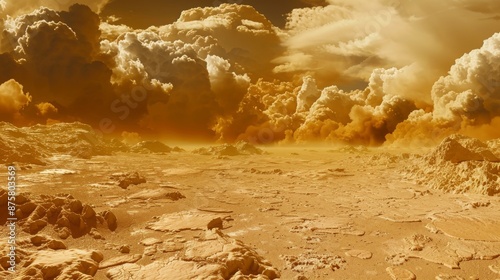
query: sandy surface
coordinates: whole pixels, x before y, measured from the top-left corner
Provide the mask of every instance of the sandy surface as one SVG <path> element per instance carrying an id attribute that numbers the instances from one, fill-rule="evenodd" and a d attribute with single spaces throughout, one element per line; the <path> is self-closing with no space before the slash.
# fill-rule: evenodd
<path id="1" fill-rule="evenodd" d="M 26 212 L 20 221 L 17 239 L 20 244 L 18 275 L 72 275 L 76 279 L 116 279 L 277 279 L 362 279 L 491 279 L 500 279 L 500 218 L 500 198 L 496 196 L 445 193 L 407 179 L 404 171 L 419 157 L 402 150 L 384 150 L 283 147 L 264 149 L 267 153 L 259 155 L 221 156 L 202 155 L 189 152 L 147 155 L 126 153 L 82 159 L 66 156 L 52 157 L 46 166 L 24 165 L 18 172 L 18 193 L 27 193 Z M 62 211 L 79 213 L 75 224 L 70 220 L 69 235 L 59 221 L 37 226 L 34 207 L 41 205 L 49 207 L 58 200 Z M 0 234 L 7 237 L 7 227 L 2 227 Z M 115 227 L 110 212 L 117 218 Z M 46 263 L 53 263 L 48 273 Z M 244 278 L 242 274 L 259 276 Z M 122 184 L 126 177 L 130 184 Z"/>

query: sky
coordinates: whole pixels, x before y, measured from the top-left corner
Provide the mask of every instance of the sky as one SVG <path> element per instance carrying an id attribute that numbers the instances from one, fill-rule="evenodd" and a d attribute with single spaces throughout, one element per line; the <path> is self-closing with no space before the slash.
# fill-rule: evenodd
<path id="1" fill-rule="evenodd" d="M 286 15 L 296 8 L 301 8 L 322 5 L 326 2 L 319 0 L 311 0 L 307 1 L 297 0 L 276 0 L 272 1 L 254 0 L 200 0 L 178 1 L 147 0 L 143 1 L 128 0 L 112 0 L 104 6 L 100 14 L 104 17 L 113 16 L 120 18 L 116 23 L 121 24 L 125 24 L 134 28 L 146 28 L 152 25 L 158 26 L 172 23 L 177 19 L 183 10 L 199 7 L 210 7 L 217 6 L 223 3 L 231 3 L 248 5 L 252 6 L 261 13 L 275 25 L 279 27 L 284 27 L 286 20 Z"/>
<path id="2" fill-rule="evenodd" d="M 111 136 L 214 141 L 224 142 L 247 141 L 257 144 L 318 142 L 336 142 L 367 145 L 431 145 L 454 132 L 485 139 L 500 138 L 500 2 L 493 0 L 347 0 L 205 1 L 201 0 L 168 2 L 156 0 L 30 0 L 24 1 L 0 0 L 0 120 L 22 126 L 77 121 L 92 125 L 98 133 Z"/>

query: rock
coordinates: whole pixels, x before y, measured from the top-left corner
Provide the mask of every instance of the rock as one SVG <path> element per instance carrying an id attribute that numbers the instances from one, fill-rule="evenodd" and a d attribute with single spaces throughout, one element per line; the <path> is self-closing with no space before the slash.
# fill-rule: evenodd
<path id="1" fill-rule="evenodd" d="M 116 266 L 127 263 L 134 263 L 138 261 L 142 258 L 142 255 L 138 254 L 134 254 L 132 255 L 128 255 L 120 256 L 108 259 L 101 262 L 98 269 L 102 269 L 111 267 Z"/>
<path id="2" fill-rule="evenodd" d="M 432 239 L 429 237 L 425 235 L 419 234 L 415 234 L 408 238 L 405 238 L 405 240 L 408 244 L 408 246 L 409 250 L 414 251 L 422 251 L 426 244 L 432 242 Z"/>
<path id="3" fill-rule="evenodd" d="M 258 154 L 259 155 L 264 153 L 262 150 L 246 142 L 239 142 L 235 145 L 225 144 L 218 146 L 214 146 L 207 148 L 203 148 L 195 149 L 192 153 L 203 155 L 211 155 L 221 157 L 227 156 L 250 155 Z"/>
<path id="4" fill-rule="evenodd" d="M 400 265 L 404 263 L 408 260 L 408 256 L 402 253 L 396 253 L 398 254 L 393 254 L 385 258 L 385 261 L 392 265 L 397 266 L 395 265 Z"/>
<path id="5" fill-rule="evenodd" d="M 172 152 L 172 149 L 163 143 L 159 141 L 142 141 L 131 147 L 131 151 L 133 152 L 140 153 L 168 153 Z"/>
<path id="6" fill-rule="evenodd" d="M 92 276 L 97 272 L 98 264 L 102 259 L 102 254 L 94 251 L 80 250 L 72 249 L 70 250 L 60 250 L 56 251 L 50 250 L 43 250 L 34 252 L 30 257 L 30 262 L 24 265 L 18 264 L 19 267 L 23 267 L 23 269 L 18 272 L 19 279 L 85 279 Z"/>
<path id="7" fill-rule="evenodd" d="M 66 245 L 61 241 L 56 240 L 52 240 L 47 243 L 47 247 L 51 249 L 56 250 L 67 249 Z"/>
<path id="8" fill-rule="evenodd" d="M 328 254 L 319 254 L 313 253 L 307 252 L 309 253 L 304 253 L 297 256 L 289 255 L 283 255 L 279 256 L 284 260 L 286 264 L 286 268 L 290 269 L 297 272 L 312 271 L 321 269 L 328 268 L 334 271 L 341 269 L 345 269 L 346 265 L 346 261 L 342 258 L 340 256 Z"/>
<path id="9" fill-rule="evenodd" d="M 115 215 L 110 211 L 105 211 L 100 215 L 103 216 L 109 229 L 112 231 L 116 230 L 117 226 L 117 219 Z"/>
<path id="10" fill-rule="evenodd" d="M 99 240 L 103 240 L 105 239 L 102 235 L 97 229 L 94 228 L 93 227 L 89 233 L 90 236 L 92 236 L 92 238 Z"/>
<path id="11" fill-rule="evenodd" d="M 153 245 L 162 243 L 162 240 L 155 238 L 148 238 L 141 240 L 140 243 L 141 244 L 145 246 L 151 246 Z"/>
<path id="12" fill-rule="evenodd" d="M 201 279 L 274 279 L 279 277 L 278 271 L 267 261 L 261 257 L 252 249 L 241 242 L 233 239 L 217 230 L 210 231 L 206 230 L 204 238 L 199 239 L 186 242 L 186 247 L 176 255 L 165 260 L 159 260 L 145 266 L 134 264 L 126 264 L 109 270 L 105 275 L 112 280 L 138 279 L 159 280 L 163 280 L 167 274 L 170 279 L 182 280 Z"/>
<path id="13" fill-rule="evenodd" d="M 116 181 L 119 186 L 124 189 L 128 188 L 131 185 L 136 185 L 144 183 L 146 183 L 146 179 L 137 172 L 132 172 L 134 173 L 116 173 L 111 175 L 110 179 Z"/>
<path id="14" fill-rule="evenodd" d="M 121 245 L 123 246 L 120 246 L 118 250 L 119 250 L 120 254 L 121 253 L 127 254 L 130 253 L 130 246 L 126 245 Z"/>
<path id="15" fill-rule="evenodd" d="M 67 239 L 70 235 L 71 237 L 71 233 L 69 229 L 65 227 L 64 228 L 60 228 L 57 232 L 59 237 L 62 239 Z"/>
<path id="16" fill-rule="evenodd" d="M 168 199 L 174 201 L 175 201 L 186 198 L 186 197 L 179 192 L 177 191 L 173 192 L 165 189 L 156 189 L 148 190 L 150 189 L 146 189 L 134 194 L 133 194 L 128 197 L 129 199 L 148 200 Z"/>
<path id="17" fill-rule="evenodd" d="M 346 254 L 346 255 L 351 257 L 355 257 L 361 259 L 365 259 L 363 260 L 369 259 L 372 257 L 372 253 L 368 251 L 362 250 L 350 250 L 344 253 Z"/>
<path id="18" fill-rule="evenodd" d="M 77 238 L 90 233 L 96 227 L 97 221 L 97 215 L 90 205 L 84 204 L 80 201 L 75 199 L 69 195 L 59 194 L 55 196 L 49 195 L 32 196 L 20 194 L 18 195 L 23 203 L 19 205 L 16 215 L 19 227 L 22 231 L 34 235 L 51 225 L 60 238 L 65 239 L 71 236 Z M 0 207 L 7 207 L 7 201 L 0 200 Z M 112 217 L 108 217 L 112 225 L 113 223 Z M 2 216 L 0 214 L 0 222 L 2 222 Z M 3 220 L 5 224 L 6 215 Z M 116 226 L 116 216 L 114 222 Z M 0 190 L 0 198 L 2 194 Z"/>
<path id="19" fill-rule="evenodd" d="M 416 276 L 410 271 L 409 270 L 397 267 L 387 267 L 386 270 L 390 277 L 394 280 L 415 280 L 416 278 Z"/>
<path id="20" fill-rule="evenodd" d="M 435 228 L 449 236 L 459 239 L 466 240 L 500 242 L 500 221 L 495 216 L 487 217 L 476 217 L 472 214 L 470 217 L 457 214 L 437 214 L 432 224 Z"/>
<path id="21" fill-rule="evenodd" d="M 30 238 L 31 243 L 36 246 L 40 246 L 48 241 L 48 237 L 44 235 L 35 235 Z"/>
<path id="22" fill-rule="evenodd" d="M 107 142 L 100 136 L 88 125 L 76 122 L 74 123 L 58 123 L 50 125 L 36 125 L 19 128 L 9 123 L 4 122 L 0 122 L 0 131 L 2 131 L 0 138 L 0 163 L 9 163 L 16 162 L 41 165 L 46 165 L 49 157 L 55 154 L 63 154 L 70 155 L 81 158 L 90 158 L 97 155 L 109 155 L 117 150 L 111 142 Z"/>
<path id="23" fill-rule="evenodd" d="M 22 216 L 17 218 L 22 218 L 20 219 L 27 217 L 35 210 L 37 206 L 35 203 L 31 202 L 28 202 L 23 204 L 19 206 L 18 207 L 18 211 L 19 209 L 22 213 Z"/>
<path id="24" fill-rule="evenodd" d="M 446 274 L 440 274 L 434 278 L 437 280 L 465 280 L 465 279 L 459 276 Z"/>
<path id="25" fill-rule="evenodd" d="M 443 142 L 422 159 L 416 159 L 413 164 L 406 168 L 408 172 L 406 174 L 407 179 L 417 180 L 417 182 L 445 192 L 460 193 L 472 193 L 492 196 L 500 194 L 500 160 L 490 149 L 488 145 L 476 139 L 458 135 L 453 135 L 443 140 Z"/>
<path id="26" fill-rule="evenodd" d="M 168 232 L 176 232 L 186 230 L 206 230 L 208 222 L 221 217 L 215 213 L 208 213 L 194 210 L 192 211 L 186 211 L 163 215 L 156 221 L 152 222 L 147 225 L 147 228 L 159 231 Z"/>
<path id="27" fill-rule="evenodd" d="M 171 259 L 168 260 L 156 261 L 150 264 L 143 266 L 136 264 L 126 264 L 116 267 L 110 269 L 106 272 L 106 276 L 111 280 L 145 279 L 152 280 L 164 280 L 166 275 L 168 275 L 169 279 L 183 280 L 200 279 L 227 279 L 229 278 L 222 278 L 220 271 L 224 269 L 223 267 L 217 264 L 203 263 Z M 218 275 L 221 277 L 216 278 Z"/>
<path id="28" fill-rule="evenodd" d="M 218 218 L 211 220 L 207 225 L 207 229 L 211 230 L 212 229 L 216 228 L 219 229 L 223 229 L 223 221 L 219 216 Z"/>
<path id="29" fill-rule="evenodd" d="M 476 139 L 458 135 L 452 135 L 443 140 L 427 157 L 430 164 L 438 164 L 444 161 L 448 161 L 452 163 L 458 163 L 466 161 L 485 161 L 496 162 L 500 161 L 489 149 L 488 145 Z"/>

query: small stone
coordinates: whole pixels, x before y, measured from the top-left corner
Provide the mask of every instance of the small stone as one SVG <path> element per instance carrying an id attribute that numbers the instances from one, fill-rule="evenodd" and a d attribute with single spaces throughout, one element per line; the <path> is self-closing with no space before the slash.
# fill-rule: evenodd
<path id="1" fill-rule="evenodd" d="M 21 205 L 31 200 L 24 194 L 19 194 L 16 196 L 16 200 L 15 200 L 17 205 Z"/>
<path id="2" fill-rule="evenodd" d="M 37 233 L 44 228 L 47 224 L 48 223 L 44 220 L 35 220 L 26 223 L 27 227 L 23 229 L 25 230 L 24 231 L 29 233 L 31 234 L 35 234 Z"/>
<path id="3" fill-rule="evenodd" d="M 130 247 L 127 245 L 123 245 L 119 248 L 119 252 L 122 253 L 126 254 L 130 253 Z"/>
<path id="4" fill-rule="evenodd" d="M 141 241 L 140 240 L 140 245 L 141 244 L 145 246 L 151 246 L 157 244 L 162 243 L 162 240 L 155 238 L 147 238 L 145 239 Z"/>
<path id="5" fill-rule="evenodd" d="M 365 260 L 372 258 L 372 253 L 368 251 L 364 250 L 352 250 L 345 252 L 346 255 L 352 257 L 354 257 Z"/>
<path id="6" fill-rule="evenodd" d="M 39 246 L 47 242 L 47 237 L 45 236 L 39 235 L 38 235 L 31 237 L 31 241 L 34 246 Z"/>
<path id="7" fill-rule="evenodd" d="M 214 228 L 223 229 L 223 220 L 219 217 L 217 218 L 212 220 L 207 224 L 207 228 L 210 230 Z"/>
<path id="8" fill-rule="evenodd" d="M 415 280 L 416 278 L 416 276 L 410 271 L 406 269 L 395 267 L 389 267 L 385 269 L 387 272 L 393 280 Z"/>
<path id="9" fill-rule="evenodd" d="M 22 216 L 26 217 L 28 216 L 36 209 L 37 205 L 35 203 L 31 202 L 28 202 L 23 204 L 17 207 L 19 208 L 17 209 L 21 210 L 24 215 Z"/>
<path id="10" fill-rule="evenodd" d="M 82 205 L 81 201 L 77 200 L 73 200 L 69 203 L 69 207 L 72 212 L 79 214 L 81 213 L 83 209 L 83 205 Z"/>
<path id="11" fill-rule="evenodd" d="M 89 233 L 89 235 L 91 235 L 94 239 L 98 239 L 102 240 L 106 239 L 100 234 L 100 232 L 94 228 L 93 227 Z"/>
<path id="12" fill-rule="evenodd" d="M 107 224 L 109 229 L 112 231 L 116 230 L 117 226 L 117 219 L 115 215 L 110 211 L 106 211 L 102 214 Z"/>
<path id="13" fill-rule="evenodd" d="M 102 253 L 98 251 L 92 251 L 91 255 L 91 259 L 99 263 L 100 262 L 104 259 L 104 257 Z"/>
<path id="14" fill-rule="evenodd" d="M 71 234 L 70 230 L 68 228 L 64 227 L 60 229 L 59 228 L 58 235 L 61 239 L 67 239 Z"/>
<path id="15" fill-rule="evenodd" d="M 51 249 L 56 250 L 67 249 L 66 245 L 61 241 L 57 240 L 52 240 L 47 243 L 47 247 Z"/>

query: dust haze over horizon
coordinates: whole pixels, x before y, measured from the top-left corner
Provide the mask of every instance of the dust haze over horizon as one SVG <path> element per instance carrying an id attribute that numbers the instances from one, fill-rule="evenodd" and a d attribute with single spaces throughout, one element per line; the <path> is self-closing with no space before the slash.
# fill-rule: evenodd
<path id="1" fill-rule="evenodd" d="M 78 121 L 89 124 L 104 134 L 120 134 L 127 138 L 140 135 L 164 138 L 234 142 L 242 140 L 258 143 L 303 143 L 321 141 L 369 145 L 394 144 L 432 144 L 454 132 L 485 139 L 500 138 L 500 2 L 493 0 L 450 0 L 438 2 L 429 0 L 364 0 L 226 1 L 187 1 L 166 4 L 161 1 L 99 0 L 29 0 L 21 4 L 12 0 L 0 0 L 0 120 L 23 126 Z"/>

